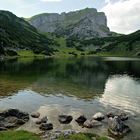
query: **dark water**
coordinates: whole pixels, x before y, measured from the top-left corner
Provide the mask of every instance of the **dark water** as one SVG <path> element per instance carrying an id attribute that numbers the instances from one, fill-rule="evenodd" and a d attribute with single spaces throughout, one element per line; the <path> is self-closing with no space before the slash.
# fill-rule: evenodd
<path id="1" fill-rule="evenodd" d="M 24 111 L 30 112 L 38 110 L 42 115 L 47 115 L 50 121 L 54 124 L 55 128 L 67 129 L 68 128 L 77 129 L 83 131 L 94 131 L 101 134 L 107 134 L 106 128 L 106 124 L 101 127 L 90 130 L 83 129 L 77 125 L 74 121 L 69 125 L 64 126 L 59 124 L 57 120 L 57 116 L 63 113 L 70 114 L 74 116 L 75 119 L 79 114 L 84 114 L 88 117 L 90 117 L 95 113 L 99 111 L 105 113 L 111 110 L 117 112 L 122 111 L 122 110 L 126 112 L 130 115 L 130 119 L 126 123 L 131 127 L 133 131 L 122 139 L 129 140 L 139 140 L 140 138 L 139 129 L 140 131 L 140 59 L 136 58 L 106 57 L 102 58 L 96 57 L 89 57 L 84 58 L 65 58 L 31 59 L 23 58 L 25 59 L 19 59 L 0 61 L 0 111 L 9 108 L 16 108 L 20 109 Z M 30 122 L 23 127 L 24 129 L 31 130 L 35 132 L 38 131 L 33 122 Z"/>

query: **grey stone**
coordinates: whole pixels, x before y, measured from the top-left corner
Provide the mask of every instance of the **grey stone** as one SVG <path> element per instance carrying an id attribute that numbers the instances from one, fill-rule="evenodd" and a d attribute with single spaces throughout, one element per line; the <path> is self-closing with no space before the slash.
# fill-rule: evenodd
<path id="1" fill-rule="evenodd" d="M 84 122 L 83 126 L 87 128 L 91 128 L 99 126 L 103 125 L 102 124 L 101 122 L 94 120 L 88 120 Z"/>
<path id="2" fill-rule="evenodd" d="M 51 123 L 42 123 L 39 128 L 42 130 L 52 130 L 53 128 L 53 124 Z"/>
<path id="3" fill-rule="evenodd" d="M 119 116 L 115 116 L 114 118 L 109 118 L 108 125 L 109 129 L 108 127 L 109 133 L 110 131 L 113 135 L 118 136 L 122 136 L 126 134 L 131 131 L 129 127 L 123 123 L 123 122 Z"/>
<path id="4" fill-rule="evenodd" d="M 103 113 L 99 112 L 97 113 L 91 118 L 98 121 L 102 121 L 105 117 Z"/>
<path id="5" fill-rule="evenodd" d="M 48 119 L 46 115 L 45 117 L 41 118 L 41 123 L 47 123 Z"/>
<path id="6" fill-rule="evenodd" d="M 58 119 L 60 123 L 64 124 L 68 124 L 72 121 L 73 117 L 69 115 L 59 115 L 59 118 Z"/>
<path id="7" fill-rule="evenodd" d="M 17 127 L 24 124 L 25 123 L 29 120 L 29 114 L 24 112 L 22 112 L 16 109 L 11 109 L 7 110 L 3 112 L 0 113 L 0 125 L 1 129 L 0 130 L 8 129 Z"/>
<path id="8" fill-rule="evenodd" d="M 86 117 L 82 115 L 83 116 L 78 117 L 75 121 L 80 125 L 84 125 L 82 124 L 88 119 Z"/>
<path id="9" fill-rule="evenodd" d="M 31 112 L 31 117 L 35 118 L 39 118 L 40 117 L 40 113 L 38 112 L 33 112 L 32 114 Z"/>

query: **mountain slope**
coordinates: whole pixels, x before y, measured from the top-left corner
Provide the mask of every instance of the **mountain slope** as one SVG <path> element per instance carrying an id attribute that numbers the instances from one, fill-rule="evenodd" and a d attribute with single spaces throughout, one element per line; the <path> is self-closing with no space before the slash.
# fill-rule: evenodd
<path id="1" fill-rule="evenodd" d="M 74 38 L 71 38 L 67 39 L 67 46 L 69 47 L 73 46 L 78 50 L 84 51 L 88 51 L 89 53 L 87 54 L 102 54 L 115 55 L 128 56 L 126 55 L 133 56 L 140 56 L 140 30 L 137 31 L 133 33 L 128 35 L 124 35 L 113 37 L 96 38 L 83 40 L 78 40 Z"/>
<path id="2" fill-rule="evenodd" d="M 53 42 L 45 36 L 39 33 L 38 32 L 36 29 L 23 19 L 21 18 L 19 18 L 10 12 L 8 11 L 2 11 L 1 9 L 0 14 L 0 55 L 16 55 L 16 51 L 21 49 L 22 50 L 31 50 L 36 53 L 41 53 L 43 52 L 47 54 L 49 54 L 53 51 L 49 48 L 49 45 Z"/>
<path id="3" fill-rule="evenodd" d="M 107 20 L 105 14 L 102 12 L 97 12 L 97 10 L 93 8 L 88 8 L 81 10 L 67 13 L 63 13 L 59 14 L 55 13 L 46 13 L 34 16 L 29 19 L 28 18 L 28 22 L 42 32 L 47 32 L 54 33 L 58 35 L 70 37 L 83 38 L 103 37 L 106 37 L 110 35 L 110 32 L 108 27 L 107 26 Z"/>

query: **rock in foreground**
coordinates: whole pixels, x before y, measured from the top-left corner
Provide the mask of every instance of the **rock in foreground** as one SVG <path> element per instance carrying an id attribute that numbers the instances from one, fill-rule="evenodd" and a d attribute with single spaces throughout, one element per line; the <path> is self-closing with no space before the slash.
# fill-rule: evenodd
<path id="1" fill-rule="evenodd" d="M 122 122 L 121 117 L 117 116 L 113 117 L 115 118 L 109 118 L 108 125 L 109 128 L 108 129 L 110 133 L 116 136 L 122 136 L 126 134 L 131 131 L 129 127 L 123 123 L 123 120 Z"/>
<path id="2" fill-rule="evenodd" d="M 75 120 L 79 125 L 83 125 L 84 123 L 87 119 L 86 117 L 82 115 L 82 116 L 79 117 Z"/>
<path id="3" fill-rule="evenodd" d="M 53 128 L 53 124 L 49 123 L 42 123 L 39 128 L 42 130 L 52 130 Z"/>
<path id="4" fill-rule="evenodd" d="M 31 115 L 31 117 L 35 118 L 39 118 L 40 117 L 40 113 L 38 112 L 33 112 Z"/>
<path id="5" fill-rule="evenodd" d="M 73 117 L 68 115 L 59 115 L 59 122 L 63 124 L 68 124 L 72 121 Z"/>
<path id="6" fill-rule="evenodd" d="M 84 122 L 83 126 L 87 128 L 91 128 L 103 125 L 101 123 L 101 122 L 94 120 L 88 120 Z"/>
<path id="7" fill-rule="evenodd" d="M 91 118 L 98 121 L 101 121 L 105 118 L 104 114 L 103 114 L 100 112 L 97 113 Z"/>
<path id="8" fill-rule="evenodd" d="M 3 112 L 0 113 L 0 130 L 5 130 L 10 128 L 14 128 L 24 124 L 25 123 L 29 120 L 29 114 L 24 112 L 22 112 L 16 109 L 10 109 L 8 110 L 7 110 Z"/>

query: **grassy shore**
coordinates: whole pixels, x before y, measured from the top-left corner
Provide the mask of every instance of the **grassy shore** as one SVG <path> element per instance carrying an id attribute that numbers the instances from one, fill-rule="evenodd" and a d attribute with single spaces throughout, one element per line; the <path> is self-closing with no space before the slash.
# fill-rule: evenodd
<path id="1" fill-rule="evenodd" d="M 3 131 L 5 132 L 0 132 L 0 140 L 41 140 L 40 137 L 32 133 L 24 131 Z"/>
<path id="2" fill-rule="evenodd" d="M 21 130 L 19 131 L 10 131 L 12 130 L 8 131 L 0 132 L 0 140 L 42 140 L 39 136 L 33 133 Z M 106 137 L 101 137 L 95 134 L 85 133 L 78 133 L 80 134 L 76 134 L 70 135 L 66 137 L 62 136 L 59 138 L 57 139 L 60 140 L 95 140 L 93 139 L 100 140 L 108 140 L 108 138 Z"/>

